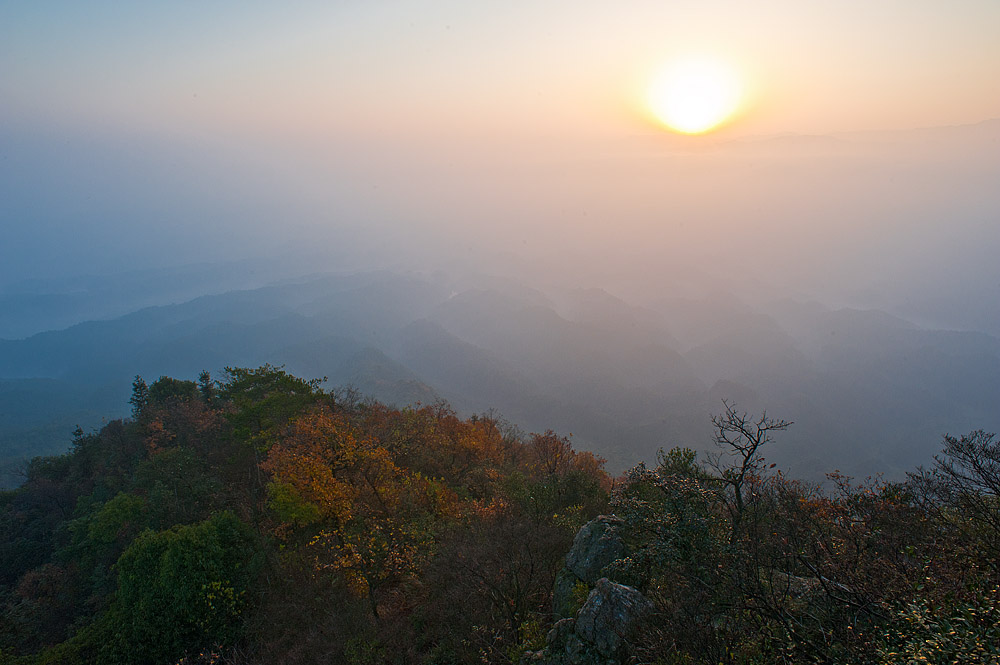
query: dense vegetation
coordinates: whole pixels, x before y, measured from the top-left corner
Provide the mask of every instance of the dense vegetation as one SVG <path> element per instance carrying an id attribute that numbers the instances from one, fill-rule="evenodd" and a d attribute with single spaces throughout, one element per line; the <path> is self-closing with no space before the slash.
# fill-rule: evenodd
<path id="1" fill-rule="evenodd" d="M 219 383 L 204 375 L 199 383 L 163 378 L 148 386 L 139 378 L 133 387 L 133 419 L 111 422 L 92 435 L 78 431 L 69 454 L 33 460 L 22 488 L 0 494 L 0 663 L 346 662 L 505 662 L 546 613 L 554 574 L 579 525 L 606 507 L 610 482 L 598 458 L 572 450 L 567 440 L 550 433 L 525 437 L 490 415 L 461 420 L 443 404 L 399 410 L 344 394 L 331 394 L 273 367 L 234 369 Z"/>
<path id="2" fill-rule="evenodd" d="M 713 419 L 719 453 L 700 464 L 691 450 L 679 449 L 662 454 L 654 470 L 641 465 L 630 471 L 613 500 L 614 511 L 622 519 L 629 555 L 608 567 L 608 576 L 640 588 L 654 603 L 658 612 L 635 639 L 640 662 L 687 663 L 1000 663 L 1000 441 L 981 430 L 959 438 L 946 436 L 944 449 L 931 468 L 910 473 L 906 482 L 886 482 L 878 478 L 859 483 L 833 472 L 826 489 L 789 479 L 765 463 L 760 449 L 791 423 L 745 414 L 726 402 L 724 414 Z"/>
<path id="3" fill-rule="evenodd" d="M 701 461 L 686 448 L 662 453 L 655 468 L 636 467 L 613 485 L 598 457 L 572 450 L 568 440 L 551 432 L 527 436 L 490 414 L 462 420 L 444 404 L 397 409 L 343 391 L 331 393 L 274 367 L 229 370 L 222 381 L 161 378 L 150 385 L 135 379 L 132 418 L 109 423 L 94 434 L 78 431 L 69 454 L 33 460 L 23 486 L 0 495 L 0 663 L 354 663 L 511 663 L 544 645 L 556 576 L 581 524 L 610 507 L 621 520 L 627 554 L 606 568 L 606 576 L 640 589 L 657 611 L 632 637 L 636 663 L 995 662 L 1000 641 L 1000 443 L 984 431 L 946 440 L 936 465 L 897 483 L 832 476 L 826 488 L 790 480 L 764 461 L 768 442 L 789 423 L 739 412 L 731 403 L 713 422 L 720 454 Z"/>

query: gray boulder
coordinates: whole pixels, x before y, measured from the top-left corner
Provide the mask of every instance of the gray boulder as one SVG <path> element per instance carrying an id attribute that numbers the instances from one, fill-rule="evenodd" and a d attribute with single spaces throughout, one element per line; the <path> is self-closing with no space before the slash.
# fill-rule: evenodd
<path id="1" fill-rule="evenodd" d="M 546 645 L 551 648 L 560 649 L 564 647 L 569 639 L 575 634 L 575 621 L 572 617 L 557 621 L 547 635 L 546 640 Z"/>
<path id="2" fill-rule="evenodd" d="M 622 520 L 614 516 L 601 515 L 582 527 L 575 537 L 572 547 L 566 557 L 566 567 L 582 580 L 592 586 L 602 575 L 603 569 L 617 559 L 625 555 L 625 546 L 620 534 Z"/>
<path id="3" fill-rule="evenodd" d="M 525 653 L 522 659 L 524 665 L 531 663 L 539 665 L 620 665 L 627 662 L 632 653 L 632 638 L 654 611 L 654 605 L 636 589 L 601 578 L 597 582 L 583 606 L 574 618 L 568 618 L 557 621 L 547 635 L 545 648 L 541 651 Z"/>
<path id="4" fill-rule="evenodd" d="M 646 619 L 654 612 L 654 606 L 643 594 L 633 587 L 617 584 L 603 577 L 597 582 L 577 616 L 574 625 L 576 635 L 600 657 L 618 663 L 627 655 L 629 640 Z"/>
<path id="5" fill-rule="evenodd" d="M 556 623 L 547 635 L 545 649 L 523 653 L 521 660 L 522 665 L 619 665 L 627 661 L 632 654 L 632 638 L 655 609 L 653 604 L 635 588 L 615 583 L 604 577 L 605 569 L 618 559 L 628 555 L 621 534 L 623 521 L 614 516 L 602 515 L 583 526 L 577 534 L 566 558 L 566 565 L 557 576 L 553 591 L 553 607 Z M 589 587 L 593 586 L 581 607 L 582 593 Z"/>

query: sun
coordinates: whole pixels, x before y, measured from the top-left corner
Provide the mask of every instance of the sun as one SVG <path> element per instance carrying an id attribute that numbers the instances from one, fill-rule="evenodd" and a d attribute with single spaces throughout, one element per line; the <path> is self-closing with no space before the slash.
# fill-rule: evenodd
<path id="1" fill-rule="evenodd" d="M 718 127 L 735 113 L 741 101 L 742 87 L 734 70 L 722 62 L 702 57 L 690 57 L 669 63 L 653 79 L 648 89 L 647 103 L 654 116 L 662 123 L 674 131 L 686 134 L 702 134 Z"/>

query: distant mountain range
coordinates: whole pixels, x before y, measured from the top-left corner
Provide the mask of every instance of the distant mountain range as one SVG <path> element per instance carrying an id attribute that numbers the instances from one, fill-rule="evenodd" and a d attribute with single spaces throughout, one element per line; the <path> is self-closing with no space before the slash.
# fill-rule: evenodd
<path id="1" fill-rule="evenodd" d="M 754 308 L 727 294 L 698 299 L 668 298 L 633 304 L 598 288 L 544 292 L 513 280 L 480 276 L 457 279 L 444 274 L 376 272 L 320 276 L 254 289 L 196 298 L 180 304 L 145 308 L 115 319 L 88 322 L 0 344 L 0 458 L 9 460 L 66 449 L 73 427 L 95 428 L 103 419 L 124 416 L 133 376 L 193 378 L 204 368 L 216 374 L 225 366 L 281 365 L 306 378 L 327 377 L 329 386 L 350 385 L 365 393 L 398 405 L 446 399 L 464 414 L 492 409 L 529 432 L 552 428 L 573 436 L 575 445 L 608 457 L 613 472 L 655 457 L 657 448 L 683 445 L 705 450 L 711 447 L 710 415 L 720 411 L 722 399 L 795 422 L 766 455 L 793 475 L 816 479 L 834 468 L 855 475 L 898 474 L 930 460 L 942 434 L 1000 428 L 1000 340 L 984 334 L 927 330 L 879 311 L 831 310 L 816 303 L 785 300 Z"/>

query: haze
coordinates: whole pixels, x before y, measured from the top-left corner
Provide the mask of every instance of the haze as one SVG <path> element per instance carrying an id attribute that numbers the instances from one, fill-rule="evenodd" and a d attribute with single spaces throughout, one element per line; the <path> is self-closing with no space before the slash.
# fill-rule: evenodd
<path id="1" fill-rule="evenodd" d="M 17 339 L 84 321 L 314 274 L 380 270 L 457 275 L 502 276 L 552 294 L 597 288 L 640 307 L 675 299 L 730 298 L 764 309 L 783 298 L 888 313 L 927 329 L 1000 334 L 1000 5 L 990 0 L 816 3 L 791 2 L 585 2 L 572 3 L 424 2 L 335 3 L 122 5 L 108 2 L 4 3 L 0 9 L 0 290 L 0 338 Z M 690 54 L 720 58 L 738 71 L 747 94 L 737 115 L 720 129 L 693 138 L 671 134 L 654 122 L 642 97 L 651 77 L 666 61 Z M 691 336 L 677 350 L 699 345 Z"/>

